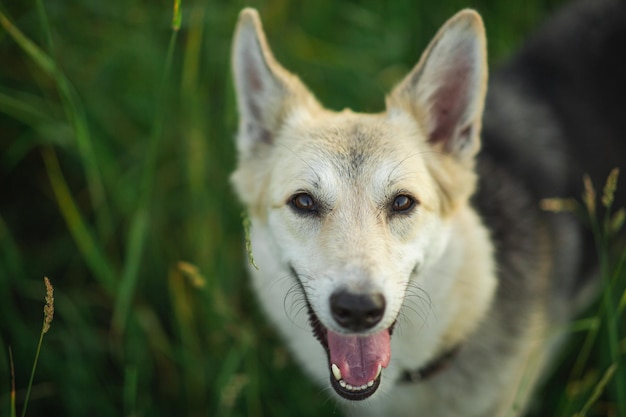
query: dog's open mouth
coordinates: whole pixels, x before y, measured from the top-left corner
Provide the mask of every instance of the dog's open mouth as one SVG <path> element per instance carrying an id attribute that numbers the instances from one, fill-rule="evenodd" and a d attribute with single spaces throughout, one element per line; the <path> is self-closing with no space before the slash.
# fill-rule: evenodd
<path id="1" fill-rule="evenodd" d="M 310 321 L 314 334 L 326 351 L 329 359 L 330 377 L 331 385 L 340 396 L 349 400 L 363 400 L 374 394 L 380 385 L 382 369 L 388 366 L 390 359 L 391 351 L 390 346 L 391 328 L 369 335 L 345 335 L 334 332 L 324 327 L 309 305 Z"/>

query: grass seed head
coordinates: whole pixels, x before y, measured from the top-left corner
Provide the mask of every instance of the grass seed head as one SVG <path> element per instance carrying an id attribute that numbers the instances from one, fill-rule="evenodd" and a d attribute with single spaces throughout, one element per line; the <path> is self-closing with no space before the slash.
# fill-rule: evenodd
<path id="1" fill-rule="evenodd" d="M 619 168 L 613 168 L 608 177 L 603 190 L 602 203 L 604 207 L 609 208 L 613 201 L 615 192 L 617 188 L 617 184 L 619 175 Z"/>
<path id="2" fill-rule="evenodd" d="M 591 216 L 595 216 L 596 210 L 596 193 L 590 178 L 586 173 L 583 178 L 584 188 L 584 192 L 582 198 L 585 205 L 588 211 Z"/>
<path id="3" fill-rule="evenodd" d="M 52 285 L 48 277 L 44 277 L 44 281 L 46 289 L 46 294 L 45 299 L 46 303 L 44 307 L 44 316 L 43 333 L 45 333 L 49 330 L 51 322 L 52 322 L 54 314 L 54 298 L 53 294 L 54 290 Z"/>
<path id="4" fill-rule="evenodd" d="M 623 207 L 616 212 L 615 212 L 611 218 L 609 225 L 609 232 L 612 234 L 616 234 L 620 231 L 623 226 L 626 219 L 626 209 Z"/>
<path id="5" fill-rule="evenodd" d="M 540 208 L 544 211 L 556 213 L 567 212 L 571 212 L 575 211 L 578 205 L 576 200 L 572 199 L 562 198 L 545 198 L 540 201 Z"/>

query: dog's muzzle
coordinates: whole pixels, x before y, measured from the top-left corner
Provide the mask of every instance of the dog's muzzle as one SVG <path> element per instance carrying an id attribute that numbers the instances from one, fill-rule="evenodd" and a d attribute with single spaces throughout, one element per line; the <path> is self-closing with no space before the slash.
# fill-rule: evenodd
<path id="1" fill-rule="evenodd" d="M 342 289 L 332 294 L 329 300 L 330 312 L 340 331 L 334 331 L 326 327 L 319 319 L 309 301 L 296 271 L 291 267 L 291 272 L 301 286 L 307 305 L 309 316 L 309 321 L 315 336 L 320 342 L 327 354 L 330 371 L 330 383 L 339 396 L 349 400 L 363 400 L 374 394 L 380 385 L 382 370 L 388 366 L 391 354 L 390 340 L 394 323 L 390 327 L 377 332 L 370 331 L 379 324 L 385 314 L 386 302 L 384 296 L 379 293 L 356 293 Z"/>
<path id="2" fill-rule="evenodd" d="M 327 349 L 331 370 L 331 384 L 339 395 L 349 400 L 360 400 L 368 397 L 376 391 L 380 383 L 381 370 L 388 365 L 390 357 L 390 333 L 388 329 L 371 334 L 365 333 L 380 323 L 385 311 L 385 298 L 381 293 L 365 294 L 353 293 L 346 290 L 341 290 L 332 294 L 330 301 L 330 308 L 333 318 L 340 327 L 350 333 L 337 333 L 327 328 Z"/>

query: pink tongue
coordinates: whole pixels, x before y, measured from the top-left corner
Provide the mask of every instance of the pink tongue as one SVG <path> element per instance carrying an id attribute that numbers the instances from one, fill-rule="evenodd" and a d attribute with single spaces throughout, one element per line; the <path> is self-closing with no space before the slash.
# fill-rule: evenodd
<path id="1" fill-rule="evenodd" d="M 386 369 L 390 360 L 390 336 L 388 330 L 384 330 L 378 333 L 366 336 L 344 335 L 328 330 L 327 338 L 330 355 L 330 363 L 338 366 L 341 372 L 343 381 L 354 386 L 359 386 L 364 385 L 375 379 L 379 365 Z"/>

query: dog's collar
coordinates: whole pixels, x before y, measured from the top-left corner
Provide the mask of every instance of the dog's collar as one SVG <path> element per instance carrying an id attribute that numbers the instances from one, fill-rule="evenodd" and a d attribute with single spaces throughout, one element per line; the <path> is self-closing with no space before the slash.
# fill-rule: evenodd
<path id="1" fill-rule="evenodd" d="M 460 345 L 458 345 L 447 351 L 430 361 L 424 366 L 415 370 L 404 370 L 401 374 L 398 380 L 398 384 L 415 383 L 423 381 L 438 373 L 448 367 L 457 354 L 460 349 Z"/>

